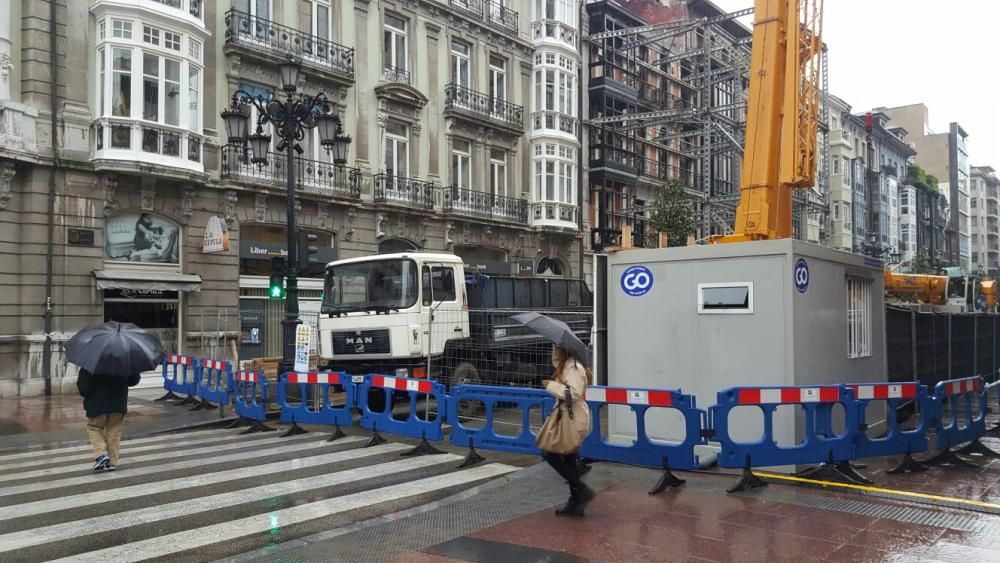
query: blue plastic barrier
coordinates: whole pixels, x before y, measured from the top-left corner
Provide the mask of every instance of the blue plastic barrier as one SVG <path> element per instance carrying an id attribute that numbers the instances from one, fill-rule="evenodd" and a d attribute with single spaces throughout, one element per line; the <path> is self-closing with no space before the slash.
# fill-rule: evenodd
<path id="1" fill-rule="evenodd" d="M 200 365 L 194 357 L 179 355 L 167 355 L 164 359 L 162 365 L 163 389 L 168 392 L 158 400 L 175 399 L 183 399 L 184 404 L 198 402 L 193 398 L 197 393 L 197 382 L 200 372 Z M 176 393 L 182 393 L 189 396 L 184 398 L 177 396 Z"/>
<path id="2" fill-rule="evenodd" d="M 357 405 L 361 412 L 361 427 L 377 431 L 381 430 L 415 438 L 437 441 L 443 438 L 442 422 L 444 418 L 442 414 L 449 404 L 449 399 L 442 384 L 430 380 L 372 375 L 367 375 L 357 390 Z M 392 411 L 392 394 L 396 391 L 405 392 L 409 399 L 409 410 L 406 420 L 394 419 Z M 421 418 L 416 402 L 419 395 L 426 395 L 436 400 L 438 412 L 429 417 Z M 382 412 L 371 411 L 369 405 L 370 390 L 380 389 L 384 394 L 386 409 Z"/>
<path id="3" fill-rule="evenodd" d="M 249 371 L 239 371 L 234 374 L 233 396 L 236 414 L 242 418 L 262 423 L 265 421 L 268 395 L 268 383 L 266 378 L 261 372 Z"/>
<path id="4" fill-rule="evenodd" d="M 451 443 L 456 446 L 504 451 L 515 453 L 540 455 L 540 451 L 535 444 L 536 436 L 530 429 L 529 418 L 531 409 L 540 407 L 543 420 L 550 414 L 555 404 L 555 399 L 546 390 L 525 388 L 473 385 L 462 385 L 452 389 L 448 402 L 447 420 L 452 427 Z M 516 405 L 521 411 L 521 432 L 516 436 L 497 434 L 494 416 L 496 407 L 499 403 Z M 459 407 L 463 401 L 481 401 L 485 407 L 485 424 L 478 428 L 466 425 L 460 420 Z"/>
<path id="5" fill-rule="evenodd" d="M 307 373 L 290 372 L 279 375 L 277 399 L 281 409 L 281 422 L 329 425 L 350 425 L 352 421 L 352 409 L 356 407 L 355 385 L 351 383 L 347 375 L 339 372 Z M 345 404 L 341 406 L 332 405 L 330 401 L 330 389 L 331 385 L 342 385 L 345 391 Z M 289 405 L 287 399 L 288 393 L 287 388 L 291 385 L 298 385 L 301 401 L 296 405 Z M 310 409 L 310 391 L 319 393 L 319 402 Z"/>
<path id="6" fill-rule="evenodd" d="M 201 368 L 197 374 L 196 385 L 198 395 L 203 402 L 212 403 L 222 406 L 229 405 L 233 386 L 233 375 L 232 364 L 227 361 L 204 359 L 201 362 Z"/>
<path id="7" fill-rule="evenodd" d="M 853 389 L 838 385 L 808 387 L 731 388 L 718 393 L 717 404 L 709 409 L 714 437 L 722 445 L 718 460 L 719 466 L 733 468 L 845 462 L 852 459 L 854 431 L 860 426 L 859 403 L 855 401 Z M 773 431 L 773 415 L 779 405 L 801 405 L 805 413 L 805 427 L 802 443 L 787 446 L 778 444 Z M 756 442 L 736 442 L 730 434 L 729 414 L 735 407 L 754 406 L 763 410 L 764 427 L 762 439 Z M 832 406 L 837 402 L 844 406 L 846 431 L 839 435 L 833 433 Z"/>
<path id="8" fill-rule="evenodd" d="M 928 450 L 927 430 L 936 423 L 936 409 L 926 387 L 916 382 L 904 383 L 849 384 L 845 386 L 852 390 L 859 405 L 859 426 L 854 435 L 854 459 L 918 453 Z M 866 410 L 869 404 L 874 401 L 884 401 L 886 405 L 886 432 L 882 437 L 870 438 L 867 433 Z M 916 402 L 919 413 L 919 422 L 915 427 L 904 430 L 900 428 L 897 419 L 897 412 L 906 402 Z"/>
<path id="9" fill-rule="evenodd" d="M 982 377 L 978 376 L 939 382 L 936 386 L 933 399 L 936 404 L 939 417 L 936 427 L 936 447 L 941 451 L 963 443 L 976 441 L 985 434 L 986 396 L 983 392 L 984 384 Z M 950 413 L 946 420 L 943 406 L 946 399 L 950 405 Z M 964 426 L 959 425 L 960 418 Z"/>
<path id="10" fill-rule="evenodd" d="M 694 446 L 708 444 L 702 432 L 706 422 L 706 412 L 695 407 L 695 397 L 673 390 L 632 389 L 593 386 L 587 389 L 585 398 L 591 410 L 592 422 L 590 434 L 585 438 L 580 451 L 582 457 L 658 468 L 685 469 L 697 469 L 699 465 Z M 635 414 L 636 437 L 630 445 L 614 444 L 607 441 L 601 431 L 601 411 L 609 404 L 628 405 Z M 683 417 L 684 440 L 677 442 L 653 442 L 647 432 L 646 413 L 651 408 L 673 408 Z"/>

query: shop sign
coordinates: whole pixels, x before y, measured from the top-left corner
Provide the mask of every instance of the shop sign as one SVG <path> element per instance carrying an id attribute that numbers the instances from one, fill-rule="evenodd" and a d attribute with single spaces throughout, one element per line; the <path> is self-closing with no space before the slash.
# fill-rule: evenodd
<path id="1" fill-rule="evenodd" d="M 464 266 L 466 274 L 473 273 L 478 273 L 490 275 L 499 275 L 506 276 L 511 275 L 512 267 L 509 262 L 491 261 L 476 260 L 464 259 Z"/>
<path id="2" fill-rule="evenodd" d="M 219 216 L 210 216 L 207 223 L 204 234 L 202 252 L 207 253 L 228 252 L 230 239 L 227 225 Z"/>
<path id="3" fill-rule="evenodd" d="M 143 300 L 174 300 L 178 299 L 178 291 L 154 289 L 135 289 L 117 288 L 115 289 L 104 289 L 104 299 Z"/>
<path id="4" fill-rule="evenodd" d="M 240 259 L 249 260 L 270 260 L 271 258 L 280 256 L 287 257 L 287 248 L 285 244 L 250 240 L 240 240 Z M 320 246 L 315 256 L 320 263 L 325 264 L 337 260 L 337 252 L 335 248 L 324 247 Z"/>
<path id="5" fill-rule="evenodd" d="M 522 276 L 530 276 L 534 275 L 534 262 L 529 260 L 530 261 L 520 261 L 516 263 L 517 271 L 517 275 Z"/>

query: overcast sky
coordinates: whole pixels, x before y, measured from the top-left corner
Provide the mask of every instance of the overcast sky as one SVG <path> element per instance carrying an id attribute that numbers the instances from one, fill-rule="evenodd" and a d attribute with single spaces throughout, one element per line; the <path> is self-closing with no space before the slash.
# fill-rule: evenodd
<path id="1" fill-rule="evenodd" d="M 1000 66 L 1000 0 L 826 0 L 823 36 L 829 48 L 830 91 L 850 104 L 855 113 L 882 106 L 889 107 L 922 102 L 929 107 L 931 128 L 936 132 L 947 132 L 949 123 L 957 120 L 969 134 L 970 164 L 1000 166 L 1000 85 L 994 76 Z M 730 11 L 753 6 L 753 0 L 713 0 L 723 9 Z"/>

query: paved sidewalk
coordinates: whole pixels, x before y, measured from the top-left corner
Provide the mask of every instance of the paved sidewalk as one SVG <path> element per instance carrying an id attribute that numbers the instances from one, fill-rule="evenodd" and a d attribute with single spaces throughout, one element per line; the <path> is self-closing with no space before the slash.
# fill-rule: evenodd
<path id="1" fill-rule="evenodd" d="M 82 398 L 75 394 L 29 397 L 0 398 L 0 452 L 31 447 L 54 447 L 59 444 L 86 440 L 85 425 L 87 419 L 83 409 Z M 164 431 L 203 424 L 219 420 L 219 409 L 190 411 L 190 406 L 178 406 L 171 403 L 153 401 L 164 394 L 161 388 L 141 388 L 130 390 L 128 406 L 129 411 L 124 433 L 125 437 L 136 437 Z M 226 408 L 226 416 L 232 415 L 232 408 Z"/>

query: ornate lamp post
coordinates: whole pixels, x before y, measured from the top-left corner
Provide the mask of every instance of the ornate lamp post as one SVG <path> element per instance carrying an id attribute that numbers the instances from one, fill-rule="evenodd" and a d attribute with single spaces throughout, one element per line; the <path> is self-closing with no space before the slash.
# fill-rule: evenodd
<path id="1" fill-rule="evenodd" d="M 323 91 L 312 97 L 296 91 L 300 64 L 290 59 L 279 64 L 280 80 L 286 99 L 275 96 L 268 98 L 238 90 L 233 94 L 230 106 L 221 112 L 230 144 L 240 145 L 249 140 L 252 163 L 260 166 L 267 163 L 271 135 L 264 133 L 263 126 L 269 122 L 280 141 L 276 151 L 285 151 L 287 175 L 287 261 L 286 314 L 283 323 L 282 359 L 279 372 L 293 371 L 296 327 L 300 324 L 297 279 L 299 266 L 295 212 L 295 155 L 304 152 L 300 144 L 308 129 L 317 128 L 322 146 L 333 153 L 335 166 L 345 166 L 351 137 L 344 135 L 341 119 L 332 112 L 332 104 Z M 250 106 L 256 107 L 258 114 L 255 132 L 249 134 Z"/>

